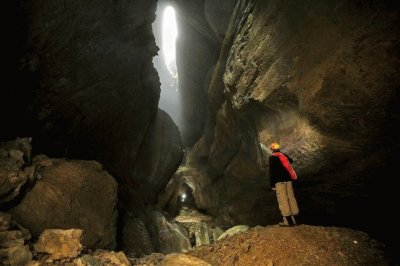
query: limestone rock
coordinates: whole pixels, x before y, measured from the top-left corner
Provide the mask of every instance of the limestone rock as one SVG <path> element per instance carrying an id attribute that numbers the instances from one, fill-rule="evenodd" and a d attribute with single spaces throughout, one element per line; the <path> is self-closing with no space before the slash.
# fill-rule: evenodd
<path id="1" fill-rule="evenodd" d="M 18 245 L 22 245 L 23 246 L 25 240 L 22 232 L 18 230 L 11 230 L 13 231 L 8 231 L 0 232 L 0 247 L 5 248 L 7 248 Z"/>
<path id="2" fill-rule="evenodd" d="M 130 257 L 142 257 L 145 255 L 151 254 L 154 250 L 153 249 L 150 235 L 145 225 L 141 219 L 128 216 L 130 215 L 125 215 L 124 219 L 122 237 L 122 243 L 123 251 Z"/>
<path id="3" fill-rule="evenodd" d="M 152 238 L 153 244 L 156 247 L 158 247 L 157 250 L 165 254 L 176 252 L 185 252 L 191 249 L 191 245 L 189 237 L 187 232 L 183 226 L 175 222 L 170 218 L 168 218 L 161 213 L 157 211 L 153 211 L 149 216 L 152 226 L 149 230 Z"/>
<path id="4" fill-rule="evenodd" d="M 154 157 L 143 157 L 139 152 L 151 125 L 156 121 L 160 91 L 159 78 L 151 60 L 158 50 L 155 43 L 151 25 L 155 17 L 156 1 L 147 1 L 137 0 L 131 1 L 73 2 L 66 4 L 61 0 L 32 1 L 22 0 L 18 6 L 18 48 L 17 86 L 9 92 L 16 97 L 0 97 L 7 105 L 0 105 L 1 110 L 16 110 L 12 117 L 1 112 L 2 121 L 9 126 L 3 135 L 11 135 L 15 131 L 34 131 L 36 152 L 59 158 L 64 157 L 82 159 L 91 159 L 101 162 L 106 168 L 123 186 L 128 187 L 133 183 L 136 191 L 147 189 L 145 185 L 145 176 L 136 177 L 133 173 L 136 169 L 139 173 L 143 164 L 135 166 L 134 162 L 141 158 L 143 163 L 150 166 L 145 173 L 164 174 L 158 178 L 163 184 L 172 172 L 180 156 L 172 153 L 177 151 L 175 141 L 159 138 L 163 145 L 156 155 L 170 152 L 168 161 L 163 164 Z M 138 203 L 130 210 L 140 213 L 141 209 L 135 207 L 147 205 L 146 199 L 123 189 L 121 198 L 123 203 Z M 145 196 L 154 197 L 150 192 Z M 161 168 L 154 170 L 152 166 Z M 100 226 L 94 230 L 102 230 Z"/>
<path id="5" fill-rule="evenodd" d="M 50 254 L 50 259 L 58 260 L 68 258 L 72 258 L 76 257 L 81 253 L 82 247 L 81 242 L 83 231 L 79 229 L 59 230 L 61 229 L 45 229 L 39 237 L 38 241 L 34 245 L 35 251 L 42 253 L 46 253 Z"/>
<path id="6" fill-rule="evenodd" d="M 116 266 L 131 266 L 131 263 L 123 252 L 118 252 L 101 250 L 97 250 L 94 254 L 90 255 L 85 255 L 74 260 L 74 263 L 78 266 L 101 266 L 105 265 Z"/>
<path id="7" fill-rule="evenodd" d="M 32 144 L 31 146 L 32 138 L 30 137 L 26 137 L 22 138 L 18 137 L 14 140 L 13 140 L 5 142 L 0 142 L 0 158 L 9 156 L 10 157 L 17 161 L 21 162 L 22 164 L 30 162 L 31 158 Z"/>
<path id="8" fill-rule="evenodd" d="M 36 178 L 36 166 L 28 166 L 31 160 L 31 138 L 19 138 L 19 137 L 14 140 L 0 143 L 0 203 L 5 205 L 9 203 L 17 197 L 22 197 L 24 192 L 32 186 Z"/>
<path id="9" fill-rule="evenodd" d="M 181 177 L 176 174 L 179 173 L 181 167 L 179 167 L 172 178 L 169 181 L 162 192 L 158 194 L 157 204 L 156 205 L 159 210 L 165 210 L 168 203 L 171 200 L 174 205 L 171 211 L 167 210 L 172 216 L 177 214 L 178 212 L 175 198 L 173 197 L 176 192 L 176 191 L 180 184 L 180 178 Z"/>
<path id="10" fill-rule="evenodd" d="M 237 1 L 231 0 L 216 1 L 210 0 L 204 0 L 204 13 L 208 23 L 218 37 L 221 38 L 221 43 L 223 39 L 224 39 L 233 10 Z"/>
<path id="11" fill-rule="evenodd" d="M 203 0 L 196 1 L 174 0 L 177 11 L 177 22 L 179 26 L 179 37 L 176 42 L 177 56 L 177 67 L 179 71 L 179 82 L 181 90 L 182 105 L 182 124 L 181 131 L 183 142 L 185 147 L 189 147 L 193 145 L 201 135 L 203 131 L 207 117 L 206 106 L 206 95 L 207 87 L 204 85 L 209 83 L 214 64 L 216 63 L 221 43 L 221 35 L 215 33 L 213 29 L 208 22 L 205 11 L 207 1 Z M 207 12 L 209 20 L 212 16 L 211 12 Z M 213 21 L 219 20 L 215 18 Z"/>
<path id="12" fill-rule="evenodd" d="M 19 204 L 10 210 L 15 220 L 30 231 L 34 237 L 38 237 L 44 229 L 53 228 L 67 229 L 74 228 L 83 229 L 83 238 L 82 243 L 86 246 L 93 249 L 98 248 L 114 248 L 116 243 L 116 216 L 117 184 L 113 178 L 103 169 L 102 165 L 94 161 L 79 161 L 58 159 L 51 165 L 41 167 L 39 173 L 42 177 L 36 183 L 34 187 L 28 192 Z"/>
<path id="13" fill-rule="evenodd" d="M 220 227 L 215 227 L 217 228 L 213 228 L 212 231 L 213 241 L 217 241 L 219 238 L 224 232 Z"/>
<path id="14" fill-rule="evenodd" d="M 161 263 L 162 266 L 210 266 L 212 265 L 208 263 L 203 260 L 193 256 L 183 254 L 171 253 L 173 254 L 168 254 L 163 260 Z"/>
<path id="15" fill-rule="evenodd" d="M 0 257 L 2 260 L 2 265 L 9 266 L 18 266 L 25 265 L 31 261 L 32 259 L 32 254 L 29 248 L 29 246 L 25 245 L 16 245 L 6 248 L 1 248 L 0 251 Z"/>
<path id="16" fill-rule="evenodd" d="M 102 263 L 102 265 L 121 266 L 131 266 L 131 263 L 123 252 L 106 251 L 102 251 L 100 250 L 94 253 L 93 257 Z"/>
<path id="17" fill-rule="evenodd" d="M 400 151 L 398 123 L 400 119 L 397 108 L 399 104 L 399 53 L 393 53 L 400 45 L 399 8 L 391 2 L 383 2 L 359 5 L 351 1 L 328 1 L 323 4 L 304 1 L 288 2 L 273 0 L 269 1 L 239 1 L 236 12 L 226 36 L 233 36 L 232 44 L 227 41 L 220 55 L 221 65 L 214 72 L 223 84 L 210 83 L 208 89 L 208 109 L 210 116 L 203 135 L 195 146 L 199 146 L 197 168 L 206 175 L 200 175 L 197 183 L 196 204 L 217 216 L 221 224 L 273 224 L 280 219 L 275 197 L 269 186 L 268 168 L 267 161 L 271 151 L 260 148 L 260 143 L 267 146 L 276 141 L 282 143 L 282 151 L 294 158 L 294 166 L 301 178 L 295 188 L 299 202 L 303 202 L 310 222 L 314 217 L 327 223 L 335 222 L 358 228 L 368 228 L 369 232 L 379 233 L 396 247 L 398 242 L 392 231 L 384 228 L 398 228 L 395 220 L 388 221 L 368 218 L 381 216 L 389 195 L 396 195 L 396 188 L 386 186 L 392 175 L 398 172 L 396 159 Z M 366 203 L 370 206 L 368 215 L 363 209 Z M 350 213 L 355 219 L 346 219 Z"/>
<path id="18" fill-rule="evenodd" d="M 24 153 L 22 151 L 11 149 L 9 152 L 10 157 L 16 161 L 17 161 L 18 164 L 22 165 L 24 162 L 24 158 L 23 160 Z"/>
<path id="19" fill-rule="evenodd" d="M 0 212 L 0 232 L 7 231 L 10 227 L 11 222 L 12 220 L 12 216 L 9 214 L 8 213 Z"/>
<path id="20" fill-rule="evenodd" d="M 174 123 L 167 113 L 159 109 L 155 121 L 151 124 L 142 144 L 134 165 L 134 169 L 129 175 L 121 184 L 121 192 L 125 195 L 124 199 L 127 198 L 126 204 L 132 212 L 136 211 L 138 202 L 146 202 L 155 204 L 157 200 L 157 196 L 167 184 L 180 164 L 183 156 L 182 147 L 179 131 Z M 140 188 L 137 187 L 136 183 L 140 183 Z M 138 200 L 128 200 L 129 197 Z"/>
<path id="21" fill-rule="evenodd" d="M 30 239 L 31 237 L 27 230 L 17 225 L 12 219 L 11 215 L 6 213 L 0 212 L 0 225 L 2 229 L 0 232 L 0 258 L 2 263 L 4 263 L 0 265 L 13 266 L 19 266 L 24 265 L 30 262 L 32 258 L 32 254 L 30 250 L 28 245 L 25 245 L 25 241 Z"/>
<path id="22" fill-rule="evenodd" d="M 196 224 L 196 230 L 195 234 L 196 240 L 196 246 L 198 246 L 206 244 L 210 244 L 210 228 L 209 224 L 201 222 L 200 222 Z"/>
<path id="23" fill-rule="evenodd" d="M 228 236 L 230 236 L 244 232 L 248 231 L 250 228 L 249 226 L 245 225 L 239 225 L 231 228 L 226 231 L 221 235 L 219 236 L 218 240 L 220 240 Z"/>
<path id="24" fill-rule="evenodd" d="M 165 254 L 161 253 L 153 253 L 151 254 L 143 257 L 137 258 L 130 258 L 132 265 L 160 265 L 161 261 L 165 258 Z"/>
<path id="25" fill-rule="evenodd" d="M 97 259 L 90 255 L 85 255 L 83 256 L 78 258 L 74 260 L 74 262 L 76 265 L 77 266 L 102 266 L 101 262 Z"/>
<path id="26" fill-rule="evenodd" d="M 24 266 L 41 266 L 41 263 L 38 261 L 33 260 L 31 261 L 27 264 Z"/>
<path id="27" fill-rule="evenodd" d="M 0 203 L 6 203 L 12 201 L 16 196 L 20 195 L 22 187 L 29 181 L 30 174 L 29 169 L 22 170 L 21 165 L 18 161 L 12 158 L 0 158 Z"/>

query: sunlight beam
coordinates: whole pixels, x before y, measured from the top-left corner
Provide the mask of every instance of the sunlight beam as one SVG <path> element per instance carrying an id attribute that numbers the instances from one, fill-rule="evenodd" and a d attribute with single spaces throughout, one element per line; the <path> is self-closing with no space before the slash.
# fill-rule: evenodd
<path id="1" fill-rule="evenodd" d="M 175 79 L 177 78 L 176 55 L 176 45 L 177 31 L 177 27 L 174 7 L 169 6 L 164 9 L 162 28 L 162 50 L 165 64 L 168 70 Z"/>

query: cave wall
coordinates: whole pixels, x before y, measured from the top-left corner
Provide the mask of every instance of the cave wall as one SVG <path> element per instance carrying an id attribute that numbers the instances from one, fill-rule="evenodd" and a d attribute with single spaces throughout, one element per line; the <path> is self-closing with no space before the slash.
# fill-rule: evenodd
<path id="1" fill-rule="evenodd" d="M 179 34 L 177 60 L 186 126 L 182 131 L 185 146 L 196 144 L 188 156 L 188 164 L 197 169 L 192 181 L 196 184 L 195 198 L 197 206 L 215 215 L 221 223 L 232 224 L 245 223 L 250 225 L 273 223 L 279 218 L 275 197 L 268 185 L 266 158 L 270 154 L 260 146 L 279 140 L 283 151 L 293 156 L 300 179 L 295 188 L 303 216 L 310 222 L 354 226 L 384 237 L 391 237 L 382 228 L 396 225 L 396 220 L 383 218 L 391 213 L 387 206 L 394 199 L 395 191 L 390 183 L 399 149 L 397 125 L 399 121 L 398 109 L 399 67 L 399 9 L 395 1 L 276 1 L 237 1 L 234 18 L 228 26 L 229 16 L 236 1 L 186 1 L 174 0 L 177 9 Z M 151 29 L 157 1 L 138 0 L 69 2 L 44 0 L 40 1 L 20 0 L 17 17 L 17 63 L 14 82 L 1 91 L 1 121 L 5 126 L 1 133 L 1 140 L 18 136 L 33 136 L 34 152 L 56 157 L 61 156 L 99 160 L 119 182 L 126 207 L 135 213 L 154 200 L 154 196 L 147 192 L 161 189 L 181 159 L 179 133 L 167 115 L 158 110 L 159 80 L 151 62 L 157 51 Z M 167 165 L 155 156 L 159 152 L 170 152 L 172 157 Z M 149 174 L 149 183 L 143 182 Z"/>
<path id="2" fill-rule="evenodd" d="M 219 53 L 229 20 L 236 1 L 232 0 L 217 1 L 205 0 L 196 1 L 174 0 L 161 2 L 169 2 L 176 10 L 178 33 L 176 44 L 177 54 L 176 62 L 178 71 L 178 78 L 180 95 L 182 104 L 181 133 L 184 146 L 191 147 L 201 136 L 205 126 L 207 118 L 207 93 L 208 87 L 214 66 L 217 61 Z"/>
<path id="3" fill-rule="evenodd" d="M 398 112 L 400 79 L 399 70 L 399 6 L 393 1 L 270 1 L 239 1 L 222 46 L 221 52 L 208 88 L 208 102 L 209 118 L 203 134 L 188 156 L 188 164 L 196 169 L 197 174 L 193 179 L 197 188 L 195 194 L 197 205 L 218 217 L 220 223 L 233 224 L 266 224 L 279 222 L 280 217 L 275 197 L 269 186 L 267 158 L 270 154 L 269 148 L 270 142 L 281 142 L 282 150 L 293 157 L 299 180 L 295 188 L 303 218 L 306 223 L 349 226 L 364 230 L 385 241 L 395 245 L 392 233 L 385 229 L 386 225 L 396 227 L 397 219 L 385 219 L 391 212 L 387 203 L 396 200 L 395 188 L 389 185 L 395 173 L 395 158 L 399 151 L 398 130 L 394 126 L 400 122 Z"/>
<path id="4" fill-rule="evenodd" d="M 5 103 L 2 107 L 1 120 L 8 125 L 1 134 L 2 139 L 13 138 L 17 136 L 32 136 L 33 153 L 41 153 L 54 157 L 62 157 L 98 160 L 118 181 L 122 192 L 123 206 L 135 213 L 145 209 L 145 205 L 154 203 L 150 191 L 159 190 L 166 184 L 182 158 L 181 143 L 178 130 L 167 114 L 158 110 L 160 87 L 158 75 L 152 64 L 152 58 L 158 51 L 150 24 L 155 20 L 156 1 L 141 0 L 129 1 L 114 1 L 108 0 L 76 2 L 19 0 L 18 4 L 17 43 L 17 63 L 15 83 L 3 91 Z M 161 163 L 154 153 L 169 154 L 169 158 Z"/>

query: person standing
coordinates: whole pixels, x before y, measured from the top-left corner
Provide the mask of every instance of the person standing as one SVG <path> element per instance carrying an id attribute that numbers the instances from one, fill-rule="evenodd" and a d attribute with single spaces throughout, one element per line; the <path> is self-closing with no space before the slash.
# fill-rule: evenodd
<path id="1" fill-rule="evenodd" d="M 296 225 L 296 217 L 299 213 L 299 209 L 297 203 L 294 193 L 292 182 L 292 180 L 296 180 L 297 176 L 291 165 L 293 161 L 289 156 L 281 152 L 280 151 L 280 145 L 277 143 L 272 143 L 271 146 L 272 154 L 269 158 L 269 175 L 271 187 L 276 193 L 278 202 L 279 208 L 283 217 L 283 222 L 279 223 L 280 226 L 292 226 Z"/>

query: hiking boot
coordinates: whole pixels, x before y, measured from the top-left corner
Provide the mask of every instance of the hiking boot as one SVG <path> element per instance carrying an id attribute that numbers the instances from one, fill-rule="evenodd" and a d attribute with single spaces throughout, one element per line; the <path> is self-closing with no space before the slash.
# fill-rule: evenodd
<path id="1" fill-rule="evenodd" d="M 292 220 L 290 216 L 286 216 L 284 217 L 283 218 L 283 222 L 280 222 L 278 225 L 282 227 L 288 227 L 293 226 L 295 225 Z"/>
<path id="2" fill-rule="evenodd" d="M 281 222 L 277 224 L 281 227 L 289 227 L 289 225 L 284 222 Z"/>

